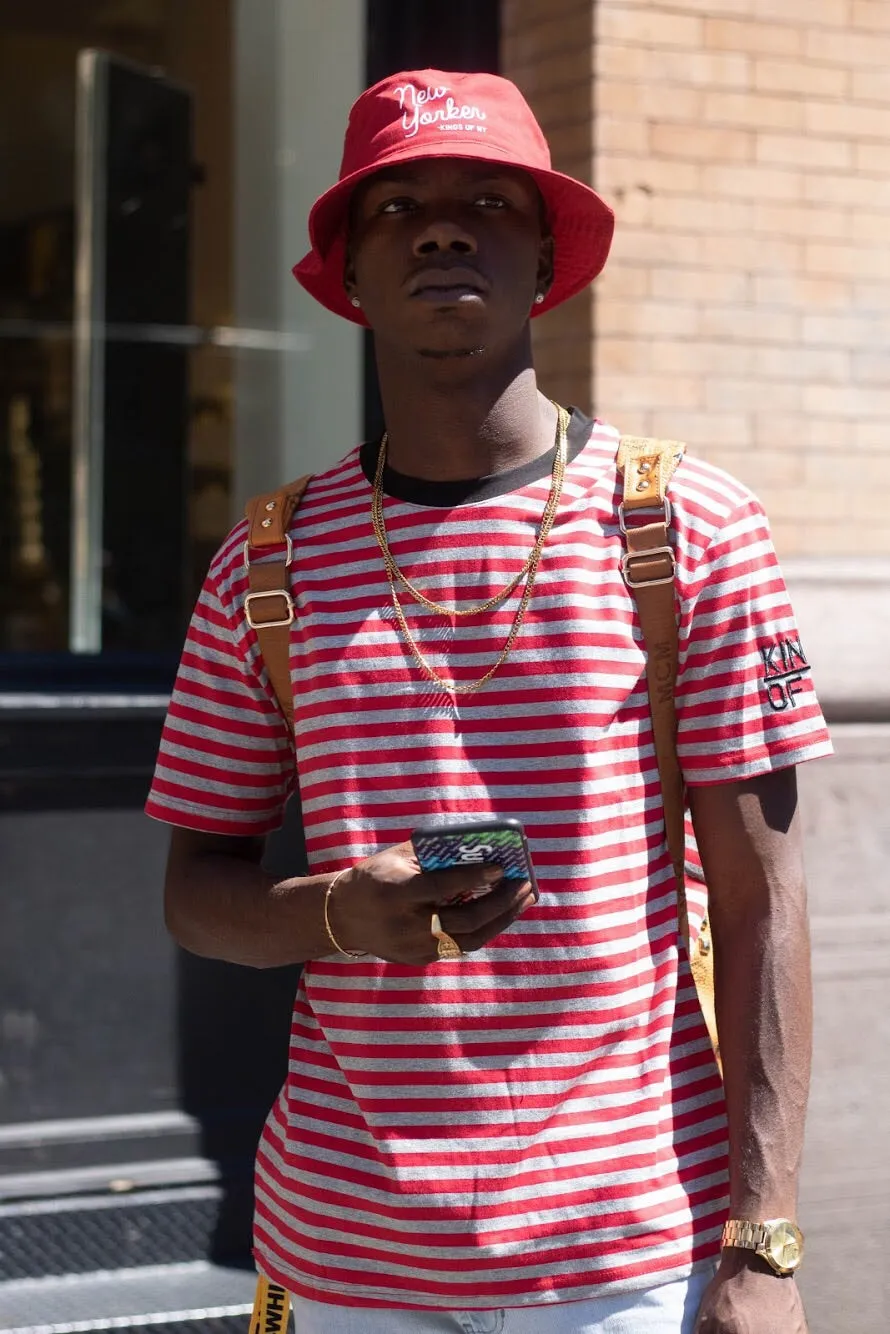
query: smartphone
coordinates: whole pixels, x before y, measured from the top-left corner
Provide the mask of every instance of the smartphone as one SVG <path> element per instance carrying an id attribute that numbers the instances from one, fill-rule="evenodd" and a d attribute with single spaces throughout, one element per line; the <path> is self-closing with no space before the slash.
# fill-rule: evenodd
<path id="1" fill-rule="evenodd" d="M 518 819 L 493 817 L 484 821 L 435 823 L 419 827 L 412 832 L 411 841 L 420 866 L 425 871 L 434 871 L 458 866 L 496 864 L 502 868 L 505 879 L 529 880 L 536 903 L 540 895 L 523 825 Z M 491 891 L 481 889 L 462 896 L 454 902 L 464 902 Z"/>

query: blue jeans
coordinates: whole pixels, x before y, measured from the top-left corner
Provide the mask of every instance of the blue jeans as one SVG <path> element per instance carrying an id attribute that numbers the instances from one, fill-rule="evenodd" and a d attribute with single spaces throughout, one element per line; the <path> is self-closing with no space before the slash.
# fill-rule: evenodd
<path id="1" fill-rule="evenodd" d="M 294 1334 L 692 1334 L 699 1305 L 715 1268 L 709 1265 L 685 1279 L 635 1291 L 585 1301 L 481 1311 L 455 1311 L 375 1309 L 331 1305 L 293 1297 Z"/>

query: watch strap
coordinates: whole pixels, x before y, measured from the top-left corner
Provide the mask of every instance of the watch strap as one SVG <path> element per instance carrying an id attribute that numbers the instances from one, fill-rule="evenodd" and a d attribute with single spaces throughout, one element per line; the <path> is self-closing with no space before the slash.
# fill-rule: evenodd
<path id="1" fill-rule="evenodd" d="M 770 1228 L 765 1224 L 752 1222 L 748 1220 L 728 1220 L 724 1226 L 722 1240 L 723 1246 L 732 1246 L 757 1251 L 765 1248 L 770 1234 Z"/>

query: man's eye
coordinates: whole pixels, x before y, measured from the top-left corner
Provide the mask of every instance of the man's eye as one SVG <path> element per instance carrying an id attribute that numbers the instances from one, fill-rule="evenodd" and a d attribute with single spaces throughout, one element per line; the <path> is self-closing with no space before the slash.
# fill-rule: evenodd
<path id="1" fill-rule="evenodd" d="M 409 198 L 401 197 L 400 198 L 392 199 L 386 201 L 379 207 L 378 212 L 386 214 L 393 214 L 408 211 L 415 207 L 415 202 Z"/>
<path id="2" fill-rule="evenodd" d="M 480 206 L 489 209 L 504 209 L 507 205 L 507 201 L 501 197 L 492 195 L 485 195 L 477 197 L 475 201 L 476 206 Z"/>

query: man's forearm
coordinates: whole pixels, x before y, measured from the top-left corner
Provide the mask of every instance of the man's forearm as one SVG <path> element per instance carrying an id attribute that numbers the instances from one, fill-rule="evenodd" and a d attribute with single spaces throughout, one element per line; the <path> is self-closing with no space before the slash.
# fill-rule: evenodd
<path id="1" fill-rule="evenodd" d="M 731 784 L 691 788 L 690 798 L 697 839 L 709 889 L 709 914 L 714 940 L 716 1004 L 729 1121 L 731 1216 L 756 1221 L 794 1215 L 810 1075 L 812 1027 L 812 1003 L 809 939 L 795 772 L 790 768 Z"/>
<path id="2" fill-rule="evenodd" d="M 799 1171 L 810 1078 L 812 1026 L 811 967 L 803 883 L 783 886 L 764 897 L 762 912 L 734 915 L 714 923 L 716 999 L 729 1124 L 731 1217 L 760 1221 L 777 1216 L 795 1217 Z"/>
<path id="3" fill-rule="evenodd" d="M 260 867 L 257 857 L 230 855 L 220 851 L 178 848 L 175 834 L 166 876 L 165 913 L 168 929 L 180 945 L 198 955 L 259 968 L 295 964 L 333 952 L 324 925 L 324 895 L 331 875 L 277 881 Z"/>

